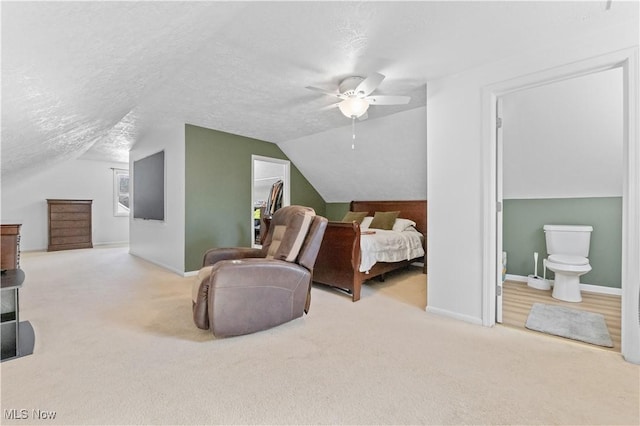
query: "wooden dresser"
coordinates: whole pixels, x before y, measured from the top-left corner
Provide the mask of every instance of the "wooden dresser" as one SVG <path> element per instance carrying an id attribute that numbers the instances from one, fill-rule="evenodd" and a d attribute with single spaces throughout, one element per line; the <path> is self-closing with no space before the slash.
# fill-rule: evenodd
<path id="1" fill-rule="evenodd" d="M 1 260 L 1 269 L 19 269 L 19 265 L 20 251 L 19 247 L 20 239 L 20 230 L 21 224 L 1 224 L 1 246 L 0 250 Z"/>
<path id="2" fill-rule="evenodd" d="M 49 231 L 48 246 L 48 251 L 85 248 L 92 248 L 92 200 L 48 199 L 48 227 Z"/>

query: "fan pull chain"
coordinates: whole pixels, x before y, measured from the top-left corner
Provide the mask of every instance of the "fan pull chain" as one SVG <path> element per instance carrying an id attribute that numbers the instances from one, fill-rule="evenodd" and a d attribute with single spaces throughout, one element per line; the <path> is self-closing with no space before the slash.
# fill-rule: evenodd
<path id="1" fill-rule="evenodd" d="M 355 127 L 356 115 L 352 116 L 352 150 L 356 149 L 355 148 L 355 137 L 356 139 L 355 131 Z"/>

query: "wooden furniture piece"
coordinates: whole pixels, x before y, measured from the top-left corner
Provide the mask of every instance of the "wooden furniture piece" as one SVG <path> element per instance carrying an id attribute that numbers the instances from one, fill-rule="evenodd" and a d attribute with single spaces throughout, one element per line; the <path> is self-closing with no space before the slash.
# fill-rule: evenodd
<path id="1" fill-rule="evenodd" d="M 92 248 L 92 200 L 48 199 L 48 220 L 49 228 L 48 251 L 65 250 L 69 249 Z"/>
<path id="2" fill-rule="evenodd" d="M 313 282 L 339 288 L 351 294 L 353 302 L 358 301 L 360 297 L 362 283 L 372 278 L 382 276 L 386 273 L 407 266 L 416 261 L 424 261 L 423 272 L 426 273 L 427 204 L 427 200 L 414 200 L 412 201 L 351 201 L 350 206 L 350 211 L 368 211 L 370 216 L 374 215 L 376 211 L 401 211 L 398 217 L 413 220 L 416 224 L 416 229 L 424 235 L 423 246 L 425 253 L 424 258 L 415 259 L 398 262 L 378 262 L 370 269 L 369 273 L 359 271 L 361 257 L 360 248 L 360 228 L 359 223 L 329 222 L 324 237 L 314 268 Z"/>
<path id="3" fill-rule="evenodd" d="M 0 259 L 1 269 L 19 269 L 19 254 L 20 232 L 21 224 L 1 224 L 1 242 Z"/>

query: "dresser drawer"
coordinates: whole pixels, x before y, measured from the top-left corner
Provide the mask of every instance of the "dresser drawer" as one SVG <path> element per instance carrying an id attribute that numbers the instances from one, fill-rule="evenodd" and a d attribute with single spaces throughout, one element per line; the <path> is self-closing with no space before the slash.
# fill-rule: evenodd
<path id="1" fill-rule="evenodd" d="M 51 237 L 50 245 L 54 246 L 57 245 L 73 244 L 80 243 L 90 243 L 90 235 L 81 235 L 83 236 L 78 236 L 56 237 Z"/>
<path id="2" fill-rule="evenodd" d="M 91 204 L 59 204 L 50 204 L 50 209 L 51 213 L 80 213 L 91 214 Z"/>
<path id="3" fill-rule="evenodd" d="M 91 229 L 91 220 L 63 220 L 61 221 L 54 221 L 50 222 L 50 230 L 57 229 L 76 228 Z"/>
<path id="4" fill-rule="evenodd" d="M 53 213 L 53 211 L 50 215 L 50 221 L 67 221 L 86 220 L 89 218 L 89 214 L 85 213 Z"/>
<path id="5" fill-rule="evenodd" d="M 62 227 L 60 228 L 52 228 L 50 231 L 50 236 L 53 237 L 82 236 L 90 236 L 90 231 L 85 227 Z"/>

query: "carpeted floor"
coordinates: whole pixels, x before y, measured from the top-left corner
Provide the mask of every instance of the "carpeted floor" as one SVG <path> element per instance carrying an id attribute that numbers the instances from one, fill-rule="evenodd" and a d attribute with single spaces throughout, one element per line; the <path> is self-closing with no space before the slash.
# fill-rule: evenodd
<path id="1" fill-rule="evenodd" d="M 27 280 L 20 294 L 21 319 L 31 321 L 37 335 L 34 355 L 2 363 L 2 424 L 455 424 L 639 424 L 639 367 L 625 362 L 618 354 L 503 327 L 484 328 L 424 312 L 426 278 L 418 270 L 390 275 L 386 283 L 365 284 L 361 301 L 352 304 L 349 297 L 323 287 L 314 287 L 310 315 L 279 327 L 252 335 L 217 340 L 192 324 L 190 295 L 192 278 L 183 278 L 128 254 L 126 247 L 101 247 L 93 249 L 46 253 L 23 253 L 22 264 Z M 27 420 L 9 420 L 11 410 L 25 410 Z M 55 412 L 55 419 L 37 420 L 38 410 Z M 409 287 L 417 288 L 415 301 L 402 292 Z"/>

